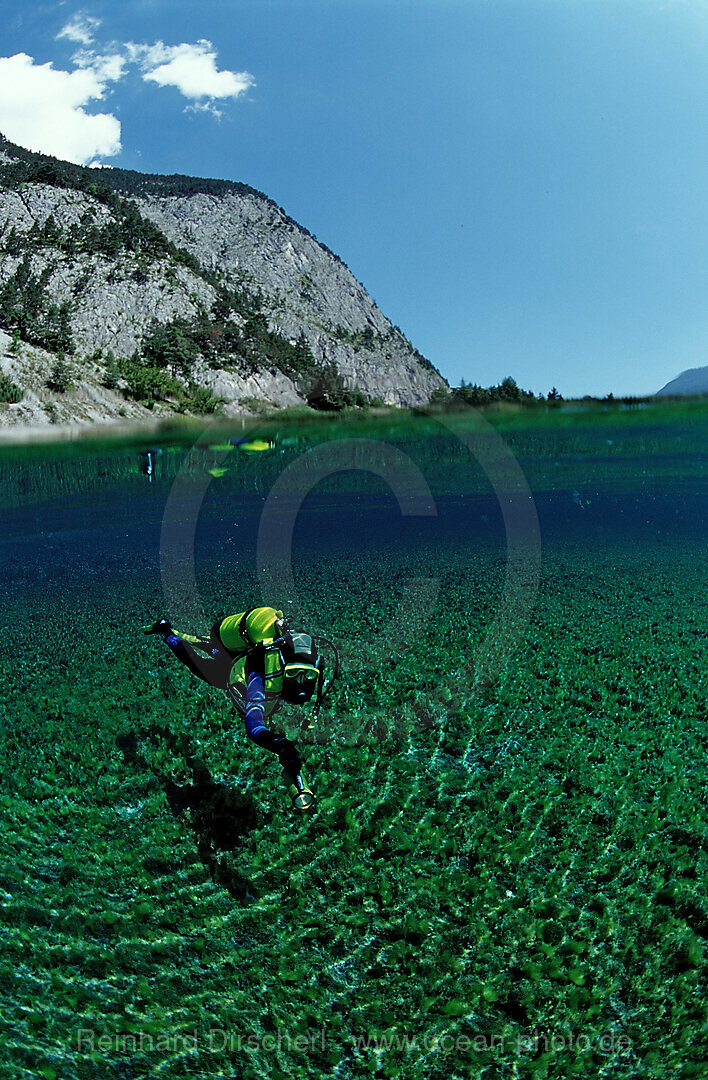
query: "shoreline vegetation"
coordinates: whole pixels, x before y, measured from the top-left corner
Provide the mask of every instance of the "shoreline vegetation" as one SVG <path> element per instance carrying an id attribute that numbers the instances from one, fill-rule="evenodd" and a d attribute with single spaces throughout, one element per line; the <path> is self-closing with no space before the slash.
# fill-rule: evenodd
<path id="1" fill-rule="evenodd" d="M 594 417 L 619 412 L 649 411 L 658 416 L 680 408 L 700 411 L 708 402 L 707 394 L 679 395 L 614 396 L 611 392 L 601 398 L 589 394 L 579 398 L 564 398 L 554 387 L 546 397 L 519 389 L 513 379 L 507 378 L 497 387 L 484 388 L 463 382 L 460 387 L 435 393 L 428 405 L 406 408 L 378 402 L 345 406 L 336 410 L 322 410 L 306 405 L 281 408 L 268 408 L 227 418 L 216 413 L 209 416 L 180 413 L 157 417 L 151 422 L 108 421 L 101 423 L 52 424 L 3 427 L 0 419 L 0 448 L 31 445 L 36 441 L 44 446 L 66 442 L 116 441 L 138 439 L 173 438 L 211 429 L 216 434 L 220 431 L 237 429 L 245 433 L 265 424 L 354 424 L 368 417 L 389 417 L 393 419 L 417 416 L 464 413 L 474 410 L 496 427 L 515 420 L 553 418 L 562 423 L 564 418 L 581 416 Z M 0 402 L 0 409 L 7 406 L 7 402 Z"/>

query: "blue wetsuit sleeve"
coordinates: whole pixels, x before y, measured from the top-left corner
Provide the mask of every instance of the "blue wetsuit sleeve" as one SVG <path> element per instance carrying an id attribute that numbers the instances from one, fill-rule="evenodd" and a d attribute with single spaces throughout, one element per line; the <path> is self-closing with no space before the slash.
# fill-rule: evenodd
<path id="1" fill-rule="evenodd" d="M 245 720 L 246 731 L 248 736 L 259 745 L 265 745 L 270 741 L 271 733 L 264 723 L 265 690 L 263 674 L 255 669 L 248 673 L 247 680 Z"/>
<path id="2" fill-rule="evenodd" d="M 247 734 L 251 740 L 261 747 L 278 754 L 281 765 L 293 775 L 301 771 L 302 765 L 298 752 L 294 744 L 283 735 L 275 735 L 264 723 L 265 691 L 264 672 L 256 666 L 247 672 L 245 725 Z"/>

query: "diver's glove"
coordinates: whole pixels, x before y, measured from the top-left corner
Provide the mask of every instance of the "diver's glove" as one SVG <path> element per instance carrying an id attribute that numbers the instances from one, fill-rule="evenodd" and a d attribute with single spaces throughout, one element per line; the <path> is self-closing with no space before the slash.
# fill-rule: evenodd
<path id="1" fill-rule="evenodd" d="M 293 776 L 297 775 L 302 770 L 302 762 L 295 744 L 289 740 L 283 735 L 275 735 L 272 741 L 272 750 L 278 754 L 280 763 L 287 773 Z"/>
<path id="2" fill-rule="evenodd" d="M 166 619 L 162 619 L 152 624 L 141 627 L 143 633 L 147 635 L 152 634 L 160 634 L 163 638 L 172 633 L 172 627 L 170 621 Z"/>

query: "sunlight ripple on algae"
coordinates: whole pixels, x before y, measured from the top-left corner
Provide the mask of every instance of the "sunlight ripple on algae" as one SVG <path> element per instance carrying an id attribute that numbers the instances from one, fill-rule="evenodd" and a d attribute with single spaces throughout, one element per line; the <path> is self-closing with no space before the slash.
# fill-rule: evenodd
<path id="1" fill-rule="evenodd" d="M 292 533 L 292 576 L 298 605 L 352 653 L 313 730 L 300 736 L 297 710 L 282 713 L 283 728 L 300 742 L 308 779 L 319 799 L 310 819 L 293 818 L 275 759 L 251 745 L 223 699 L 136 632 L 163 608 L 159 545 L 164 506 L 185 461 L 185 445 L 167 444 L 151 480 L 139 469 L 141 446 L 57 452 L 52 461 L 3 453 L 0 465 L 9 506 L 1 546 L 8 573 L 2 584 L 7 648 L 2 661 L 0 906 L 4 909 L 2 1075 L 68 1078 L 183 1077 L 404 1076 L 413 1080 L 512 1076 L 701 1076 L 708 929 L 705 539 L 705 433 L 694 414 L 663 407 L 627 417 L 616 411 L 589 420 L 530 416 L 492 420 L 529 476 L 544 545 L 533 609 L 504 668 L 458 692 L 455 680 L 479 649 L 501 606 L 507 573 L 507 540 L 501 508 L 473 454 L 434 418 L 257 431 L 275 442 L 274 452 L 240 460 L 210 482 L 195 531 L 195 582 L 207 617 L 262 601 L 257 542 L 263 508 L 287 468 L 329 440 L 384 442 L 408 457 L 424 477 L 438 513 L 406 516 L 384 479 L 361 469 L 328 476 L 307 493 Z M 407 580 L 438 580 L 433 610 L 422 621 L 404 607 Z M 190 455 L 195 471 L 219 467 L 208 452 Z"/>

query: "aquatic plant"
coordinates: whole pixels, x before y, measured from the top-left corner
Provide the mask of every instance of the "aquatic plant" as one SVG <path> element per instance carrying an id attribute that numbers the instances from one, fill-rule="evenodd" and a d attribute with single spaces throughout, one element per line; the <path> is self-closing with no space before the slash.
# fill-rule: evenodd
<path id="1" fill-rule="evenodd" d="M 295 566 L 300 606 L 342 641 L 347 663 L 312 733 L 298 736 L 299 713 L 283 712 L 282 725 L 301 740 L 307 777 L 319 797 L 311 818 L 294 818 L 275 760 L 251 746 L 223 698 L 195 680 L 135 629 L 163 604 L 157 544 L 163 496 L 177 467 L 164 452 L 165 486 L 146 484 L 135 449 L 114 457 L 105 447 L 100 455 L 29 458 L 37 471 L 31 507 L 8 518 L 3 616 L 12 647 L 2 661 L 0 901 L 6 934 L 0 971 L 5 1019 L 1 1056 L 7 1077 L 261 1077 L 402 1076 L 427 1080 L 455 1077 L 700 1076 L 704 1051 L 708 868 L 706 787 L 705 605 L 701 603 L 702 532 L 677 525 L 659 540 L 643 519 L 610 525 L 564 496 L 557 501 L 592 526 L 547 529 L 539 596 L 524 643 L 495 683 L 471 687 L 454 678 L 486 631 L 504 581 L 503 539 L 454 530 L 441 502 L 440 535 L 376 534 L 377 503 L 367 502 L 372 541 L 353 550 L 301 544 Z M 209 612 L 235 600 L 258 603 L 261 584 L 246 541 L 206 546 L 199 563 L 200 592 Z M 437 611 L 411 644 L 372 638 L 396 611 L 402 584 L 410 576 L 441 581 Z M 230 495 L 275 475 L 265 456 L 234 476 Z M 432 485 L 447 484 L 443 448 L 420 442 Z M 358 478 L 341 500 L 358 507 Z M 364 670 L 351 657 L 365 648 L 372 661 Z M 56 516 L 70 493 L 70 523 Z"/>

